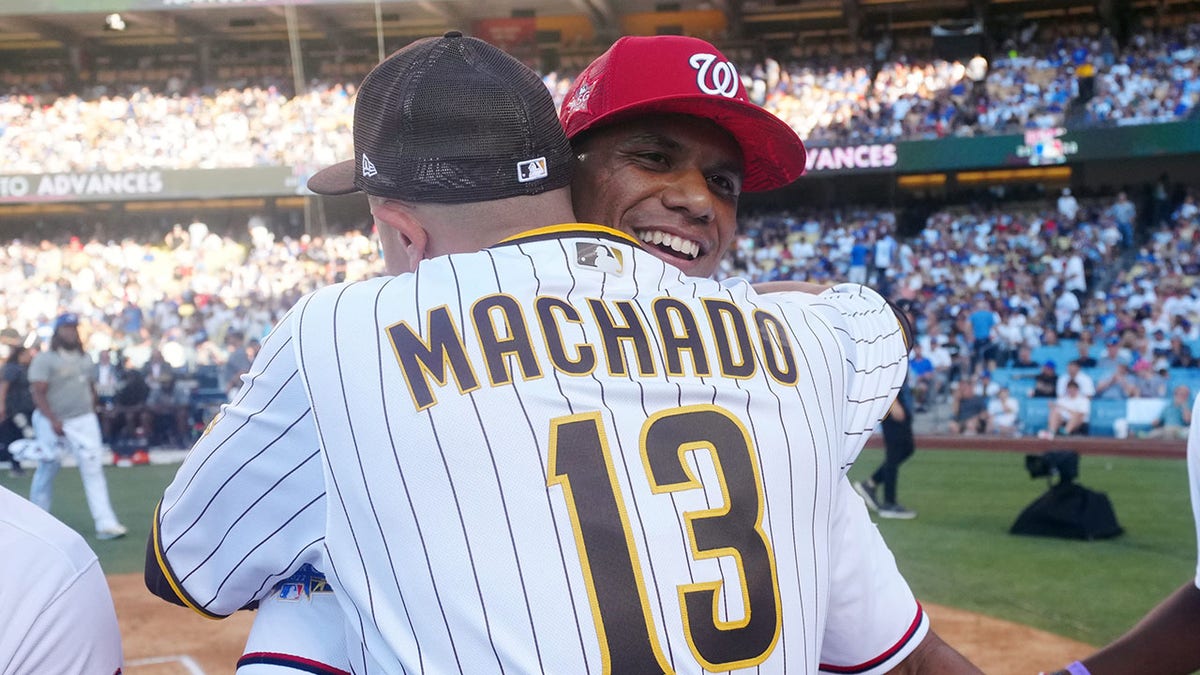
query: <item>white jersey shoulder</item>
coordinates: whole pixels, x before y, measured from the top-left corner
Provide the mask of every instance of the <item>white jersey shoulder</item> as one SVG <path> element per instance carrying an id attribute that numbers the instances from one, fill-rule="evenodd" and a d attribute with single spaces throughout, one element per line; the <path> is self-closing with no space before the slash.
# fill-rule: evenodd
<path id="1" fill-rule="evenodd" d="M 195 539 L 188 553 L 203 560 L 176 573 L 206 578 L 194 591 L 223 613 L 238 602 L 223 586 L 274 583 L 287 561 L 307 561 L 327 573 L 359 646 L 350 648 L 353 672 L 710 672 L 816 672 L 823 666 L 883 673 L 919 642 L 925 620 L 885 549 L 843 473 L 899 385 L 904 348 L 887 329 L 886 304 L 858 289 L 802 299 L 760 297 L 744 286 L 687 278 L 615 231 L 535 233 L 477 253 L 449 255 L 422 262 L 415 273 L 331 287 L 304 298 L 257 359 L 250 381 L 271 384 L 230 406 L 175 481 L 190 483 L 187 509 L 164 498 L 162 544 Z M 222 472 L 240 477 L 249 463 L 260 486 L 285 482 L 306 494 L 274 509 L 262 506 L 264 490 L 234 494 L 219 480 Z M 191 526 L 214 492 L 236 513 L 254 512 L 256 536 L 241 532 L 243 515 L 201 515 L 208 527 Z M 225 537 L 222 526 L 240 531 L 226 554 L 204 557 L 204 542 Z M 318 472 L 303 462 L 313 444 L 318 448 Z M 305 557 L 320 548 L 324 563 Z"/>
<path id="2" fill-rule="evenodd" d="M 95 554 L 80 535 L 41 509 L 5 488 L 0 487 L 0 549 L 6 553 L 0 558 L 0 574 L 8 582 L 0 586 L 0 602 L 5 609 L 4 631 L 0 631 L 0 663 L 6 664 L 4 672 L 16 675 L 34 675 L 40 673 L 97 673 L 105 675 L 118 673 L 122 665 L 121 640 L 111 595 Z"/>

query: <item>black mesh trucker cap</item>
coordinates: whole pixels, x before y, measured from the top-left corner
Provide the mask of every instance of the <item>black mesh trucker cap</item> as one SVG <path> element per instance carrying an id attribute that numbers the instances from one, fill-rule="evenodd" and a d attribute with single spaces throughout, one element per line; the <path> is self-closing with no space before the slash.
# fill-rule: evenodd
<path id="1" fill-rule="evenodd" d="M 423 38 L 399 50 L 372 69 L 357 91 L 353 125 L 355 158 L 323 169 L 308 179 L 308 188 L 317 194 L 336 195 L 362 191 L 372 195 L 416 202 L 465 203 L 536 194 L 568 185 L 572 154 L 547 87 L 532 70 L 494 46 L 452 30 L 440 38 Z"/>

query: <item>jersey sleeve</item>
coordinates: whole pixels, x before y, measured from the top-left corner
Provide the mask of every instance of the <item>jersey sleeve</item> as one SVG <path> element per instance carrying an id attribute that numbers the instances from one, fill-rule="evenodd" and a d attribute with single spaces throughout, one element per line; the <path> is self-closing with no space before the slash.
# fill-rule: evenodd
<path id="1" fill-rule="evenodd" d="M 211 619 L 226 616 L 256 600 L 306 563 L 324 569 L 322 550 L 326 513 L 323 463 L 311 409 L 298 372 L 291 325 L 292 312 L 269 334 L 233 402 L 224 406 L 185 459 L 157 507 L 146 562 L 146 585 L 161 598 L 188 606 Z"/>
<path id="2" fill-rule="evenodd" d="M 929 621 L 898 569 L 893 556 L 870 518 L 863 501 L 855 494 L 847 478 L 843 478 L 837 487 L 831 531 L 833 548 L 829 608 L 820 658 L 820 671 L 826 673 L 884 673 L 899 665 L 921 642 L 929 631 Z"/>
<path id="3" fill-rule="evenodd" d="M 845 471 L 857 458 L 877 426 L 886 414 L 902 385 L 908 370 L 908 331 L 895 308 L 875 291 L 858 284 L 845 283 L 833 287 L 819 294 L 812 306 L 826 317 L 841 340 L 845 359 L 845 407 L 844 440 L 840 457 Z"/>
<path id="4" fill-rule="evenodd" d="M 47 604 L 39 608 L 36 617 L 21 636 L 15 653 L 6 654 L 8 661 L 4 673 L 88 673 L 120 675 L 123 660 L 120 630 L 108 585 L 98 561 L 94 561 L 56 592 Z M 19 630 L 21 626 L 9 624 L 8 629 Z"/>

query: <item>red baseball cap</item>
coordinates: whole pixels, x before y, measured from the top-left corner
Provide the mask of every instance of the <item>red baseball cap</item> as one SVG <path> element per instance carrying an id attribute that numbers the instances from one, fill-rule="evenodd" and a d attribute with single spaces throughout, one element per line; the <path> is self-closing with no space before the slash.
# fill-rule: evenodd
<path id="1" fill-rule="evenodd" d="M 720 51 L 704 40 L 681 36 L 630 36 L 621 38 L 577 76 L 562 105 L 559 116 L 568 137 L 572 138 L 590 129 L 649 113 L 673 113 L 690 115 L 710 120 L 728 131 L 742 148 L 744 166 L 743 190 L 750 192 L 767 191 L 787 185 L 802 175 L 806 166 L 806 151 L 797 133 L 784 121 L 750 101 L 735 67 Z"/>

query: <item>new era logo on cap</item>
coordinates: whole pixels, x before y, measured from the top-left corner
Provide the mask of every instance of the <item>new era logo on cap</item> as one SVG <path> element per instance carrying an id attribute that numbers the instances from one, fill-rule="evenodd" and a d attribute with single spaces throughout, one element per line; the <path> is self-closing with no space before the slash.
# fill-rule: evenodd
<path id="1" fill-rule="evenodd" d="M 365 154 L 362 155 L 362 177 L 374 177 L 378 172 L 375 166 Z"/>
<path id="2" fill-rule="evenodd" d="M 522 183 L 545 178 L 549 175 L 547 165 L 546 157 L 538 157 L 538 158 L 517 163 L 518 180 Z"/>

